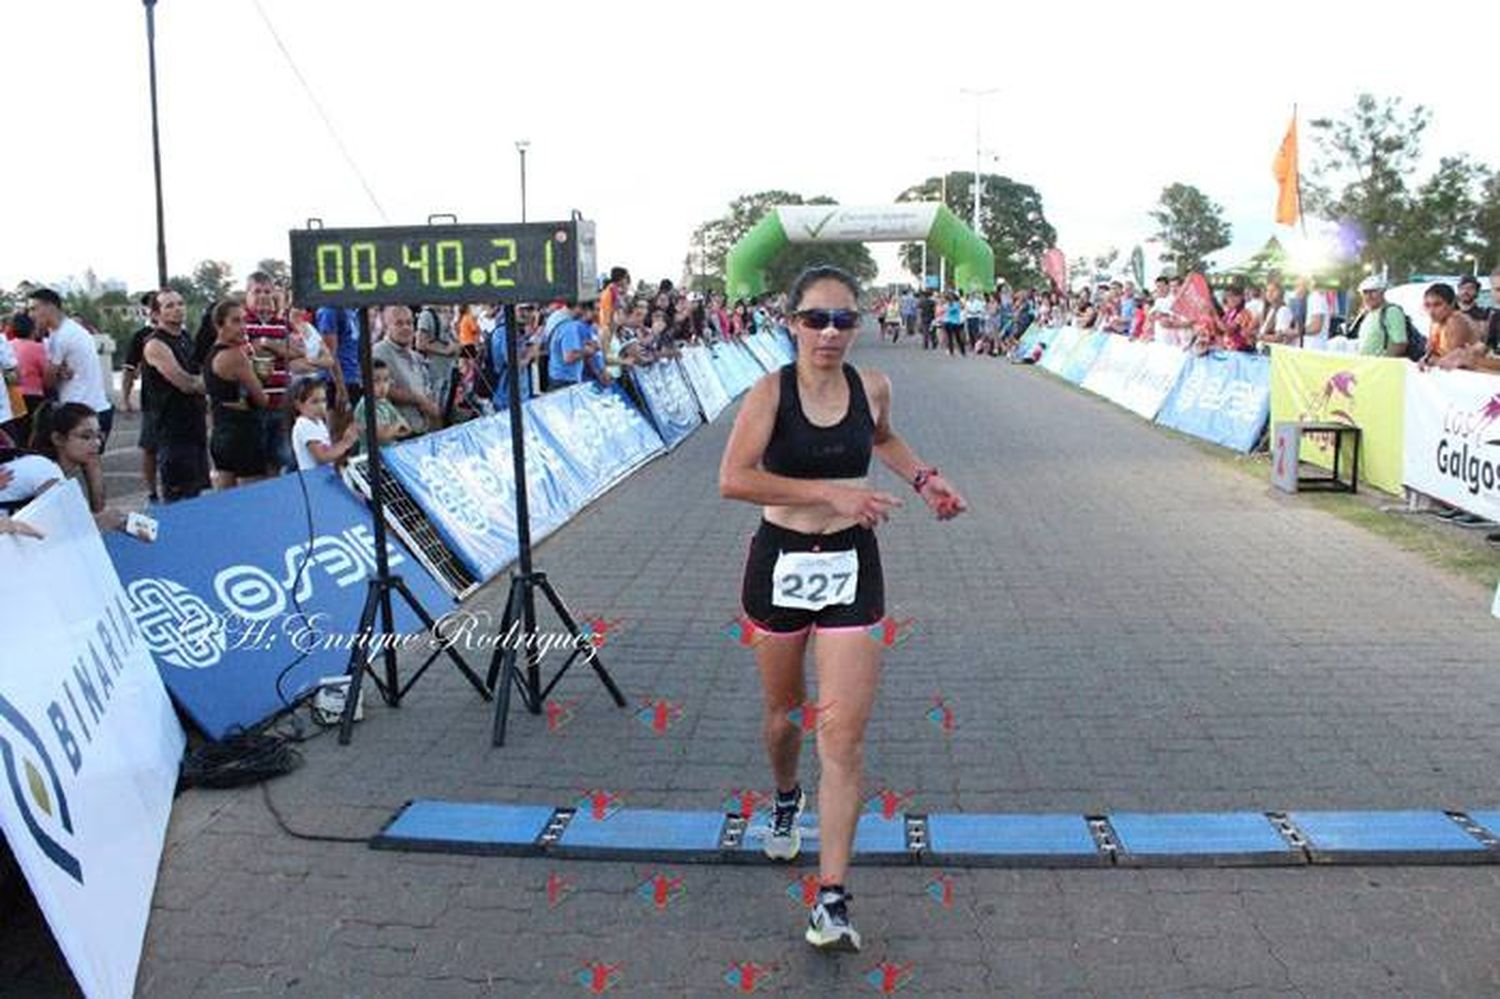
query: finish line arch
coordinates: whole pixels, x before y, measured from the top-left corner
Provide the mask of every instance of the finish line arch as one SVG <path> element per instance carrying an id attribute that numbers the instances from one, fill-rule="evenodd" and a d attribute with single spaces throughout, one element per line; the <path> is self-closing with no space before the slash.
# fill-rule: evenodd
<path id="1" fill-rule="evenodd" d="M 925 242 L 930 250 L 949 260 L 953 267 L 953 284 L 965 291 L 993 291 L 995 283 L 994 250 L 946 206 L 936 202 L 912 202 L 884 206 L 786 205 L 773 207 L 726 255 L 726 295 L 730 300 L 753 297 L 765 293 L 765 269 L 789 243 L 874 242 Z"/>

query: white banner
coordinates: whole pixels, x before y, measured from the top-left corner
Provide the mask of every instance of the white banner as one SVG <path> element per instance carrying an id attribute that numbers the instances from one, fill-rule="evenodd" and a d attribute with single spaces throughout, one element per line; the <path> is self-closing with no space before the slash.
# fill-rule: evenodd
<path id="1" fill-rule="evenodd" d="M 1082 388 L 1122 405 L 1126 386 L 1146 360 L 1146 351 L 1123 336 L 1110 335 L 1103 350 L 1088 372 L 1082 383 Z"/>
<path id="2" fill-rule="evenodd" d="M 0 595 L 5 651 L 0 667 L 0 760 L 6 775 L 0 790 L 0 824 L 82 991 L 91 998 L 132 996 L 184 738 L 122 588 L 76 483 L 70 481 L 47 491 L 16 515 L 45 533 L 45 540 L 0 536 Z"/>
<path id="3" fill-rule="evenodd" d="M 1133 348 L 1144 352 L 1145 359 L 1124 387 L 1118 402 L 1127 409 L 1148 420 L 1153 420 L 1176 384 L 1187 361 L 1187 354 L 1181 349 L 1162 343 L 1151 342 L 1143 344 L 1134 344 Z"/>
<path id="4" fill-rule="evenodd" d="M 778 206 L 776 210 L 787 239 L 793 243 L 868 241 L 925 240 L 931 231 L 938 206 L 938 202 L 913 202 L 909 203 L 875 206 L 809 205 L 797 206 Z"/>
<path id="5" fill-rule="evenodd" d="M 1500 376 L 1464 371 L 1411 371 L 1405 380 L 1404 483 L 1413 489 L 1490 520 L 1500 521 Z"/>

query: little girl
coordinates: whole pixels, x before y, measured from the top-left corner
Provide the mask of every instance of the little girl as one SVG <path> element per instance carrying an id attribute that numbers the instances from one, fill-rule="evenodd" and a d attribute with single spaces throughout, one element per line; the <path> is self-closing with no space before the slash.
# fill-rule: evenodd
<path id="1" fill-rule="evenodd" d="M 289 394 L 296 417 L 292 432 L 292 444 L 299 472 L 340 461 L 353 449 L 358 440 L 358 430 L 353 421 L 348 425 L 336 444 L 330 442 L 330 434 L 326 421 L 327 410 L 326 391 L 324 383 L 314 378 L 304 378 L 296 383 Z"/>

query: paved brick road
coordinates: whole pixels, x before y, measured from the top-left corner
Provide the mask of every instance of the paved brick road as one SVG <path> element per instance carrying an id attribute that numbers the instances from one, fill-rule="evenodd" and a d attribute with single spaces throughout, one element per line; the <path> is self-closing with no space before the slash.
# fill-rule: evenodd
<path id="1" fill-rule="evenodd" d="M 1061 811 L 1496 806 L 1500 683 L 1488 594 L 1342 521 L 1305 507 L 1104 402 L 1072 391 L 1042 373 L 869 342 L 857 357 L 894 375 L 897 426 L 968 494 L 974 514 L 944 526 L 908 506 L 881 533 L 892 614 L 918 619 L 919 634 L 892 653 L 866 756 L 872 785 L 914 790 L 921 810 Z M 1500 867 L 1164 871 L 952 871 L 952 907 L 934 901 L 931 869 L 856 868 L 851 882 L 866 954 L 823 960 L 801 943 L 799 906 L 785 891 L 795 874 L 768 868 L 683 867 L 683 893 L 659 912 L 636 892 L 650 866 L 395 854 L 284 836 L 256 790 L 186 794 L 177 804 L 139 981 L 142 996 L 587 996 L 575 976 L 590 961 L 621 965 L 610 995 L 733 995 L 724 977 L 734 961 L 771 966 L 768 994 L 878 995 L 865 976 L 881 961 L 914 966 L 908 995 L 1483 995 L 1500 993 Z M 487 711 L 451 671 L 422 683 L 400 713 L 374 708 L 349 749 L 324 739 L 307 747 L 308 766 L 265 788 L 296 829 L 367 836 L 412 796 L 565 804 L 586 788 L 606 787 L 634 805 L 714 809 L 728 787 L 768 784 L 758 739 L 757 687 L 749 654 L 724 639 L 720 627 L 735 614 L 742 554 L 757 511 L 718 499 L 715 475 L 729 416 L 636 476 L 541 547 L 538 558 L 576 610 L 623 619 L 605 659 L 630 697 L 680 703 L 682 716 L 661 736 L 612 704 L 588 674 L 572 674 L 559 695 L 574 702 L 572 721 L 556 733 L 523 712 L 513 717 L 509 747 L 489 749 Z M 935 695 L 953 707 L 957 728 L 946 734 L 925 717 Z M 555 874 L 571 892 L 553 908 L 546 887 Z M 491 586 L 476 604 L 493 609 L 505 590 Z"/>

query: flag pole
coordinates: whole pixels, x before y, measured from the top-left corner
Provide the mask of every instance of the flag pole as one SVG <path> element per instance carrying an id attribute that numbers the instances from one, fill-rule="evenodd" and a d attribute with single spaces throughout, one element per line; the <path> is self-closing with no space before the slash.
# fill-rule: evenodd
<path id="1" fill-rule="evenodd" d="M 1302 234 L 1305 240 L 1307 234 L 1305 216 L 1302 205 L 1302 185 L 1300 169 L 1300 136 L 1298 136 L 1298 147 L 1296 179 L 1297 183 L 1297 211 Z M 1294 101 L 1293 112 L 1293 129 L 1295 135 L 1297 128 L 1297 111 L 1298 105 Z"/>

